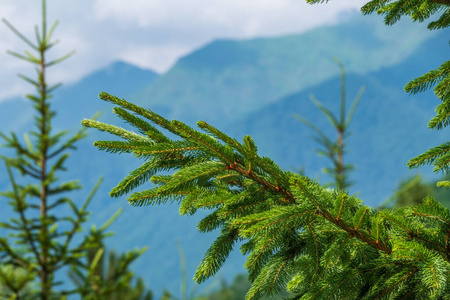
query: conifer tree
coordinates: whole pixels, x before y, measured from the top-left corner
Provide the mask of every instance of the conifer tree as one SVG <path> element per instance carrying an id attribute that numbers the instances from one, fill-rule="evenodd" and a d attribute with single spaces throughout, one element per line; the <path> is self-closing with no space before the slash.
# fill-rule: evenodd
<path id="1" fill-rule="evenodd" d="M 437 14 L 438 18 L 428 23 L 428 29 L 433 30 L 448 28 L 450 24 L 450 1 L 446 0 L 423 0 L 417 1 L 399 0 L 395 1 L 391 0 L 372 0 L 361 8 L 362 14 L 370 14 L 374 12 L 385 16 L 384 20 L 386 25 L 393 25 L 403 16 L 410 16 L 413 21 L 423 22 Z M 435 94 L 441 102 L 436 109 L 436 116 L 431 119 L 428 124 L 429 128 L 437 130 L 442 129 L 450 124 L 450 60 L 447 60 L 434 70 L 430 71 L 406 84 L 405 91 L 411 94 L 416 94 L 427 90 L 434 86 L 433 90 Z M 448 173 L 450 162 L 450 143 L 448 142 L 441 145 L 434 147 L 412 159 L 408 163 L 409 168 L 416 168 L 420 166 L 429 164 L 434 166 L 434 171 Z M 439 185 L 450 187 L 450 181 L 445 180 L 438 183 Z M 316 3 L 325 2 L 324 0 L 306 0 L 310 3 Z"/>
<path id="2" fill-rule="evenodd" d="M 286 288 L 294 294 L 293 299 L 447 299 L 450 292 L 450 211 L 429 196 L 420 204 L 393 210 L 388 209 L 376 210 L 364 205 L 361 200 L 340 190 L 330 191 L 307 177 L 282 170 L 269 158 L 259 156 L 253 139 L 246 135 L 241 143 L 205 122 L 197 122 L 200 132 L 179 121 L 170 121 L 151 111 L 102 91 L 100 98 L 116 105 L 113 112 L 137 129 L 138 133 L 92 120 L 84 120 L 82 125 L 108 132 L 122 139 L 118 141 L 98 141 L 94 144 L 100 149 L 112 153 L 130 153 L 145 162 L 122 180 L 109 194 L 113 197 L 129 194 L 128 202 L 135 206 L 155 205 L 170 202 L 179 203 L 180 214 L 192 214 L 205 209 L 207 214 L 197 225 L 200 232 L 219 230 L 220 234 L 207 251 L 195 274 L 194 280 L 201 282 L 215 274 L 226 260 L 237 241 L 243 241 L 241 252 L 248 255 L 245 263 L 252 285 L 245 298 L 254 299 L 275 293 Z M 410 15 L 414 20 L 422 21 L 437 13 L 442 14 L 429 25 L 430 29 L 446 28 L 450 23 L 450 3 L 446 0 L 391 1 L 374 0 L 362 7 L 363 13 L 379 12 L 386 15 L 386 24 L 393 24 L 402 15 Z M 409 83 L 405 90 L 414 93 L 436 84 L 434 91 L 442 102 L 438 109 L 438 116 L 431 121 L 437 128 L 448 124 L 449 62 L 445 62 L 441 67 Z M 410 163 L 411 167 L 427 163 L 435 163 L 438 170 L 447 171 L 449 155 L 445 150 L 448 145 L 444 144 L 440 153 L 437 148 Z M 151 188 L 130 193 L 148 180 L 155 185 Z M 174 140 L 166 131 L 179 137 Z M 326 0 L 310 0 L 311 4 Z"/>
<path id="3" fill-rule="evenodd" d="M 204 289 L 200 295 L 197 295 L 199 285 L 196 284 L 191 290 L 188 294 L 188 281 L 186 265 L 186 260 L 185 256 L 184 251 L 180 244 L 177 241 L 176 245 L 178 249 L 180 262 L 180 266 L 182 278 L 180 285 L 180 296 L 178 297 L 174 295 L 169 291 L 165 291 L 162 298 L 159 300 L 207 300 L 207 298 L 204 294 L 209 290 L 214 290 L 216 281 L 212 283 Z"/>
<path id="4" fill-rule="evenodd" d="M 48 50 L 58 42 L 51 39 L 57 23 L 48 28 L 46 14 L 46 1 L 42 0 L 42 23 L 41 28 L 36 27 L 36 42 L 31 41 L 5 19 L 2 20 L 14 33 L 30 47 L 32 51 L 26 51 L 22 54 L 13 51 L 9 53 L 34 65 L 37 72 L 37 78 L 33 79 L 24 75 L 18 75 L 36 88 L 36 93 L 26 96 L 32 103 L 35 111 L 34 130 L 24 135 L 24 142 L 13 132 L 9 136 L 0 132 L 0 137 L 5 141 L 4 146 L 13 150 L 16 155 L 11 157 L 1 156 L 6 166 L 6 173 L 10 180 L 11 189 L 0 194 L 8 200 L 14 215 L 9 221 L 1 221 L 0 225 L 9 236 L 0 236 L 0 286 L 5 287 L 0 290 L 2 299 L 61 299 L 66 295 L 79 292 L 76 288 L 58 289 L 62 282 L 61 277 L 65 267 L 76 267 L 87 272 L 90 266 L 84 262 L 84 257 L 89 249 L 98 246 L 98 241 L 107 235 L 106 230 L 111 221 L 116 218 L 117 214 L 112 219 L 99 229 L 93 227 L 90 233 L 84 235 L 80 232 L 90 213 L 87 208 L 101 180 L 82 204 L 67 197 L 69 193 L 80 188 L 78 181 L 61 182 L 58 178 L 60 172 L 65 170 L 65 163 L 69 156 L 69 151 L 75 149 L 76 143 L 86 135 L 85 128 L 67 138 L 68 131 L 56 132 L 52 131 L 52 120 L 56 113 L 50 109 L 52 93 L 60 84 L 49 86 L 47 79 L 47 69 L 69 57 L 72 53 L 54 60 L 48 60 Z M 64 210 L 69 210 L 69 213 L 61 214 Z M 39 282 L 37 286 L 36 277 Z"/>
<path id="5" fill-rule="evenodd" d="M 246 294 L 251 287 L 251 284 L 248 279 L 246 274 L 239 274 L 234 277 L 233 281 L 229 284 L 224 280 L 221 285 L 220 289 L 214 291 L 197 300 L 240 300 L 244 299 Z M 288 299 L 289 294 L 285 291 L 270 298 L 264 298 L 269 300 L 277 300 Z"/>
<path id="6" fill-rule="evenodd" d="M 445 207 L 450 208 L 450 189 L 437 186 L 438 181 L 445 181 L 450 179 L 450 175 L 446 175 L 439 179 L 441 180 L 436 180 L 429 183 L 430 187 L 432 190 L 431 194 L 440 202 L 445 206 Z"/>
<path id="7" fill-rule="evenodd" d="M 139 276 L 134 283 L 134 274 L 129 269 L 130 264 L 138 258 L 146 249 L 136 249 L 123 254 L 118 255 L 112 250 L 106 255 L 105 247 L 103 237 L 99 236 L 98 247 L 87 249 L 87 260 L 86 265 L 81 268 L 78 266 L 72 266 L 72 270 L 68 273 L 71 280 L 77 287 L 82 299 L 89 300 L 153 300 L 152 292 L 147 290 L 143 281 Z M 87 267 L 88 272 L 84 272 Z"/>
<path id="8" fill-rule="evenodd" d="M 325 173 L 334 177 L 334 187 L 341 190 L 347 190 L 353 183 L 349 181 L 348 175 L 350 171 L 354 169 L 353 164 L 344 164 L 344 155 L 346 152 L 346 139 L 350 134 L 348 128 L 354 113 L 365 89 L 364 85 L 361 87 L 348 112 L 346 112 L 346 78 L 344 65 L 336 58 L 333 59 L 339 66 L 341 74 L 341 83 L 340 112 L 338 117 L 331 111 L 327 108 L 313 95 L 310 96 L 310 99 L 313 103 L 326 117 L 336 131 L 337 135 L 336 141 L 332 141 L 324 132 L 313 123 L 298 114 L 294 115 L 298 120 L 308 126 L 318 135 L 313 138 L 324 148 L 316 151 L 319 155 L 327 157 L 331 160 L 333 167 L 326 168 Z"/>

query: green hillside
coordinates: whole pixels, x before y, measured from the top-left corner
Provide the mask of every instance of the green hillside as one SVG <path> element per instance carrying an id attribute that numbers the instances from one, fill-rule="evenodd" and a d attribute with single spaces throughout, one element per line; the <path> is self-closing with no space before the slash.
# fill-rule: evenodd
<path id="1" fill-rule="evenodd" d="M 429 43 L 424 43 L 407 59 L 397 65 L 362 75 L 353 73 L 347 74 L 347 98 L 350 103 L 362 85 L 367 87 L 350 126 L 353 135 L 349 138 L 347 161 L 357 167 L 351 179 L 356 183 L 351 192 L 358 193 L 368 205 L 375 206 L 389 197 L 400 179 L 411 175 L 413 171 L 408 170 L 406 163 L 409 159 L 423 152 L 431 146 L 445 140 L 444 132 L 431 132 L 425 125 L 433 115 L 437 100 L 431 92 L 415 96 L 409 96 L 402 89 L 405 83 L 440 64 L 448 56 L 447 31 L 431 38 Z M 331 180 L 322 174 L 322 169 L 329 166 L 328 159 L 318 158 L 314 150 L 319 146 L 311 139 L 313 132 L 294 118 L 292 114 L 296 113 L 312 121 L 326 132 L 333 134 L 333 130 L 327 120 L 309 100 L 309 95 L 314 94 L 326 107 L 330 107 L 335 111 L 339 111 L 340 78 L 336 77 L 312 87 L 293 94 L 263 108 L 224 128 L 225 132 L 232 133 L 236 136 L 251 135 L 256 141 L 262 153 L 272 158 L 278 163 L 288 169 L 305 168 L 306 173 L 324 183 Z M 418 170 L 430 179 L 434 176 L 430 169 L 423 168 Z M 399 140 L 405 141 L 398 145 Z M 378 163 L 383 160 L 383 165 Z"/>
<path id="2" fill-rule="evenodd" d="M 419 24 L 413 24 L 407 21 L 399 23 L 392 28 L 387 28 L 377 16 L 353 16 L 352 18 L 337 26 L 318 28 L 303 34 L 274 38 L 260 38 L 248 40 L 223 40 L 215 41 L 180 59 L 174 67 L 140 92 L 133 94 L 133 100 L 144 105 L 166 105 L 171 113 L 167 115 L 171 118 L 193 121 L 209 116 L 215 123 L 237 118 L 295 92 L 318 84 L 337 75 L 338 71 L 331 59 L 335 56 L 342 60 L 349 72 L 363 74 L 398 64 L 414 52 L 420 44 L 424 43 L 435 34 Z M 192 103 L 196 103 L 196 110 L 192 109 Z"/>

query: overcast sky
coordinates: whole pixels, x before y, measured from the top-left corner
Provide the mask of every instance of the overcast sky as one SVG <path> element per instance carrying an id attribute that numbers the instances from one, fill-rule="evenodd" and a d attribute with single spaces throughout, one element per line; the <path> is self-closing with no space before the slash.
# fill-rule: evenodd
<path id="1" fill-rule="evenodd" d="M 308 5 L 305 0 L 76 0 L 47 0 L 49 23 L 60 22 L 54 35 L 61 42 L 51 52 L 51 57 L 64 54 L 69 51 L 76 50 L 76 54 L 64 63 L 54 67 L 49 80 L 68 83 L 76 81 L 85 75 L 114 61 L 121 60 L 162 73 L 172 66 L 178 58 L 215 39 L 222 38 L 239 39 L 266 36 L 276 36 L 297 33 L 322 25 L 335 23 L 344 15 L 351 11 L 355 12 L 367 1 L 355 0 L 334 0 L 327 4 Z M 0 24 L 0 99 L 23 94 L 24 83 L 15 76 L 18 72 L 32 75 L 29 65 L 5 53 L 7 49 L 21 52 L 28 48 L 4 24 Z M 0 5 L 0 17 L 8 20 L 27 36 L 33 39 L 35 24 L 40 24 L 41 6 L 39 0 L 1 0 Z"/>

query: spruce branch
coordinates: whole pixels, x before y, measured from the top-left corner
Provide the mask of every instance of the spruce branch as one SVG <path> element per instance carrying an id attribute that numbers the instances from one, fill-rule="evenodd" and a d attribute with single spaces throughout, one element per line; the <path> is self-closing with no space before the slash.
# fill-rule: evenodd
<path id="1" fill-rule="evenodd" d="M 225 227 L 221 232 L 221 235 L 215 240 L 211 246 L 207 251 L 194 276 L 194 280 L 200 283 L 204 281 L 208 278 L 215 274 L 220 268 L 226 260 L 226 259 L 233 248 L 233 245 L 237 240 L 239 236 L 237 231 L 239 230 Z"/>
<path id="2" fill-rule="evenodd" d="M 161 122 L 166 129 L 178 134 L 183 140 L 166 142 L 151 141 L 143 142 L 130 141 L 125 143 L 133 144 L 131 154 L 137 154 L 147 161 L 143 166 L 133 171 L 112 193 L 127 193 L 149 180 L 159 186 L 140 192 L 136 192 L 127 199 L 134 205 L 160 204 L 169 201 L 176 201 L 180 203 L 180 214 L 193 214 L 199 209 L 207 208 L 215 210 L 198 224 L 199 231 L 205 232 L 221 228 L 222 232 L 217 243 L 211 248 L 197 272 L 197 280 L 202 281 L 216 272 L 226 258 L 228 250 L 233 244 L 235 239 L 247 239 L 252 242 L 245 249 L 251 253 L 246 264 L 252 278 L 260 283 L 260 287 L 268 288 L 264 292 L 278 289 L 279 283 L 289 280 L 283 276 L 270 283 L 264 280 L 263 270 L 266 264 L 274 264 L 273 255 L 281 255 L 278 243 L 287 236 L 292 240 L 293 245 L 289 253 L 302 253 L 302 243 L 295 242 L 294 234 L 303 228 L 309 228 L 313 257 L 312 265 L 317 267 L 317 259 L 327 253 L 332 257 L 341 257 L 349 245 L 365 245 L 388 256 L 393 253 L 392 242 L 387 239 L 390 226 L 386 224 L 390 219 L 361 205 L 358 200 L 343 193 L 326 191 L 319 185 L 306 178 L 297 176 L 289 172 L 282 171 L 271 162 L 256 155 L 256 144 L 248 137 L 244 137 L 244 145 L 225 135 L 210 125 L 200 121 L 198 126 L 221 140 L 224 144 L 219 143 L 209 135 L 203 134 L 180 122 L 176 121 L 167 123 Z M 404 235 L 424 243 L 434 249 L 443 250 L 439 243 L 419 234 L 408 234 L 412 230 L 408 229 Z M 323 235 L 335 240 L 335 250 L 326 253 L 318 242 L 324 239 Z M 161 163 L 166 163 L 170 170 L 178 170 L 171 175 L 157 175 Z M 140 113 L 144 111 L 147 116 L 154 116 L 151 111 L 130 106 L 122 99 L 124 105 Z M 327 268 L 314 268 L 315 272 L 325 273 L 332 272 L 334 263 Z M 117 144 L 103 140 L 102 147 L 114 149 Z M 181 160 L 176 156 L 167 157 L 166 154 L 174 154 L 181 151 L 187 160 Z M 229 228 L 237 229 L 235 238 L 229 236 Z M 136 127 L 145 126 L 142 119 L 138 119 Z M 284 181 L 289 180 L 289 184 L 281 184 L 278 179 Z M 346 263 L 347 257 L 341 262 L 334 259 L 335 263 Z M 277 274 L 285 274 L 281 270 L 291 270 L 281 268 Z M 259 289 L 255 288 L 254 295 L 259 295 Z M 327 222 L 319 221 L 319 215 Z M 333 284 L 331 289 L 340 289 Z M 337 234 L 339 239 L 331 238 Z M 330 229 L 323 231 L 322 226 Z M 343 286 L 342 279 L 338 284 Z"/>
<path id="3" fill-rule="evenodd" d="M 198 122 L 200 132 L 179 121 L 169 121 L 149 110 L 103 92 L 99 98 L 119 106 L 114 112 L 138 131 L 136 139 L 117 142 L 101 141 L 96 145 L 109 152 L 130 153 L 145 161 L 141 167 L 131 172 L 114 192 L 127 193 L 150 180 L 156 186 L 147 190 L 133 193 L 128 199 L 133 205 L 159 204 L 174 201 L 180 203 L 180 214 L 193 214 L 203 209 L 209 212 L 198 224 L 198 230 L 205 233 L 219 228 L 220 234 L 207 252 L 196 273 L 195 279 L 200 282 L 215 274 L 224 262 L 237 240 L 245 240 L 240 250 L 249 256 L 245 264 L 253 284 L 246 298 L 251 299 L 270 294 L 286 287 L 293 293 L 295 299 L 322 299 L 337 298 L 354 299 L 407 298 L 422 299 L 432 297 L 439 299 L 450 292 L 448 281 L 450 270 L 450 238 L 449 211 L 428 197 L 422 204 L 396 210 L 372 210 L 355 197 L 348 195 L 343 188 L 328 190 L 310 179 L 282 170 L 270 159 L 258 156 L 256 144 L 247 135 L 241 143 L 205 122 Z M 334 165 L 329 171 L 334 172 L 341 187 L 348 185 L 345 174 L 352 167 L 343 163 L 345 130 L 348 126 L 365 88 L 360 89 L 349 111 L 345 117 L 345 82 L 343 66 L 337 62 L 341 71 L 341 108 L 337 118 L 316 99 L 311 100 L 338 131 L 338 139 L 334 142 L 312 123 L 304 122 L 318 134 L 317 140 L 323 144 Z M 448 0 L 415 1 L 403 0 L 371 0 L 362 9 L 364 14 L 376 12 L 385 16 L 385 23 L 391 25 L 405 15 L 411 16 L 413 20 L 422 22 L 439 12 L 444 12 L 439 19 L 430 23 L 429 28 L 448 28 Z M 450 107 L 448 103 L 449 87 L 445 62 L 441 67 L 410 83 L 406 88 L 409 93 L 417 93 L 434 86 L 434 92 L 442 102 L 438 109 L 437 117 L 429 123 L 438 129 L 448 125 Z M 432 149 L 408 163 L 411 168 L 426 164 L 434 164 L 438 170 L 448 171 L 449 156 L 446 149 L 448 145 L 444 144 Z M 165 135 L 163 131 L 156 130 L 153 125 L 157 125 L 180 138 L 175 141 Z M 102 130 L 106 125 L 85 120 L 84 125 Z M 309 3 L 329 2 L 324 0 L 310 0 Z"/>
<path id="4" fill-rule="evenodd" d="M 428 165 L 432 164 L 435 165 L 434 171 L 437 172 L 443 170 L 448 164 L 448 160 L 445 160 L 450 150 L 450 142 L 446 143 L 436 147 L 431 148 L 425 152 L 410 160 L 406 165 L 410 168 L 416 168 L 423 165 Z M 437 161 L 443 156 L 444 161 Z"/>

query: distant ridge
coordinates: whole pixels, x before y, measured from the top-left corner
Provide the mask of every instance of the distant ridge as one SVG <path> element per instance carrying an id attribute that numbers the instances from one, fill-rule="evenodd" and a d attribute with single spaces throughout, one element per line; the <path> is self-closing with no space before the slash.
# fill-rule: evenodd
<path id="1" fill-rule="evenodd" d="M 387 28 L 378 16 L 356 16 L 338 25 L 319 28 L 301 34 L 272 38 L 259 38 L 247 40 L 220 40 L 212 42 L 180 59 L 171 69 L 141 91 L 133 94 L 133 98 L 143 105 L 162 105 L 167 107 L 169 117 L 177 119 L 183 118 L 190 122 L 206 118 L 210 121 L 222 122 L 223 119 L 236 119 L 290 94 L 315 85 L 337 75 L 338 71 L 331 58 L 336 57 L 342 60 L 349 72 L 363 74 L 400 63 L 413 53 L 417 47 L 436 34 L 429 31 L 421 24 L 413 24 L 407 20 L 403 21 L 391 28 Z"/>
<path id="2" fill-rule="evenodd" d="M 92 117 L 96 112 L 105 110 L 110 111 L 110 107 L 98 99 L 98 94 L 103 90 L 121 97 L 128 95 L 137 90 L 141 89 L 156 79 L 159 75 L 155 72 L 151 70 L 146 70 L 121 61 L 116 61 L 105 67 L 90 74 L 76 82 L 62 86 L 55 91 L 53 98 L 52 108 L 57 112 L 57 117 L 54 122 L 60 127 L 65 128 L 80 127 L 80 123 L 82 118 Z M 24 130 L 24 127 L 32 124 L 32 116 L 33 112 L 30 103 L 23 97 L 15 97 L 10 99 L 6 99 L 0 102 L 0 120 L 3 132 L 13 130 Z M 11 111 L 20 112 L 19 119 L 11 114 Z"/>
<path id="3" fill-rule="evenodd" d="M 58 113 L 57 122 L 61 122 L 63 126 L 80 123 L 80 119 L 92 117 L 98 111 L 107 112 L 111 111 L 110 107 L 98 99 L 98 95 L 102 90 L 120 97 L 124 97 L 152 82 L 159 76 L 156 72 L 140 68 L 121 61 L 117 61 L 87 76 L 76 83 L 64 87 L 56 91 L 54 108 Z"/>
<path id="4" fill-rule="evenodd" d="M 350 192 L 360 193 L 361 199 L 371 206 L 375 206 L 392 195 L 400 179 L 415 174 L 406 167 L 407 161 L 436 144 L 445 141 L 446 132 L 429 130 L 426 123 L 434 116 L 434 110 L 439 101 L 431 92 L 410 96 L 403 91 L 403 86 L 409 81 L 435 68 L 448 58 L 449 48 L 447 43 L 448 31 L 433 36 L 400 64 L 364 74 L 347 73 L 347 106 L 355 96 L 360 86 L 365 85 L 366 90 L 357 109 L 350 127 L 352 134 L 349 139 L 347 161 L 357 166 L 350 179 L 356 183 Z M 232 124 L 225 127 L 226 132 L 238 137 L 249 134 L 254 138 L 262 154 L 269 156 L 282 166 L 289 169 L 298 169 L 305 167 L 306 174 L 319 179 L 324 183 L 331 180 L 322 173 L 321 169 L 330 165 L 326 158 L 318 158 L 314 150 L 319 146 L 311 139 L 313 132 L 294 118 L 292 114 L 296 113 L 314 122 L 317 126 L 330 134 L 334 134 L 328 121 L 309 100 L 309 95 L 313 94 L 327 107 L 338 111 L 340 92 L 340 77 L 336 76 L 315 86 L 290 95 L 260 109 Z M 430 178 L 435 176 L 428 167 L 417 170 Z M 380 165 L 380 160 L 386 164 Z"/>

